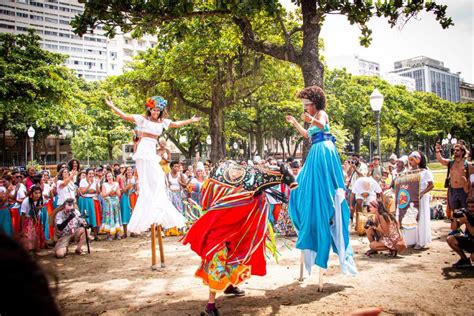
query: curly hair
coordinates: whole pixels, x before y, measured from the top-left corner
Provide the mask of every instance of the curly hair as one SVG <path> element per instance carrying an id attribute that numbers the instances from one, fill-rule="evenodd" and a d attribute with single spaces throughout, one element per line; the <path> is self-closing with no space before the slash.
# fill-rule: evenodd
<path id="1" fill-rule="evenodd" d="M 297 98 L 302 99 L 307 99 L 311 101 L 317 110 L 324 110 L 326 106 L 326 100 L 324 91 L 319 87 L 317 86 L 311 86 L 305 88 L 299 92 L 298 91 Z"/>
<path id="2" fill-rule="evenodd" d="M 168 113 L 166 109 L 162 110 L 164 111 L 160 111 L 160 113 L 158 117 L 159 120 L 164 119 L 169 117 Z M 146 110 L 146 115 L 148 118 L 151 117 L 151 110 L 152 109 L 148 108 Z"/>

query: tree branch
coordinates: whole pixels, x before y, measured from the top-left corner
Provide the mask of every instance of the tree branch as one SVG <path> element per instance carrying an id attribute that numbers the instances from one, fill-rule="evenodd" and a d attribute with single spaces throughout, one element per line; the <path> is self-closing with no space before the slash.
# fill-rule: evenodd
<path id="1" fill-rule="evenodd" d="M 255 35 L 253 31 L 252 26 L 248 18 L 244 17 L 234 17 L 233 20 L 235 24 L 239 27 L 242 33 L 242 43 L 247 47 L 254 50 L 284 61 L 289 61 L 296 64 L 301 65 L 302 61 L 301 54 L 296 52 L 293 46 L 283 46 L 261 41 L 255 39 Z"/>
<path id="2" fill-rule="evenodd" d="M 187 106 L 202 112 L 208 115 L 211 115 L 211 109 L 209 108 L 204 107 L 199 104 L 193 102 L 186 99 L 185 99 L 184 95 L 176 86 L 173 81 L 168 81 L 170 85 L 172 93 L 181 102 Z"/>

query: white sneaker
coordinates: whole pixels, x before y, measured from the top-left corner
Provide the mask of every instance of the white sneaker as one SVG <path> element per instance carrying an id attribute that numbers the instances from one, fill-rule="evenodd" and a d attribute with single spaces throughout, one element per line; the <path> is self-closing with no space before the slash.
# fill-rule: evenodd
<path id="1" fill-rule="evenodd" d="M 416 244 L 414 247 L 415 250 L 419 250 L 423 248 L 421 245 Z"/>

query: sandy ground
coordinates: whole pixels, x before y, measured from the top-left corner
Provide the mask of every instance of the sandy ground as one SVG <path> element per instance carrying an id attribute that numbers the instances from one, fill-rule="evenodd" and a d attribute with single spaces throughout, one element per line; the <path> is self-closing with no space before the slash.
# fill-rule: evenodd
<path id="1" fill-rule="evenodd" d="M 449 231 L 449 224 L 443 221 L 432 221 L 433 242 L 430 248 L 422 251 L 408 250 L 397 258 L 389 258 L 384 253 L 368 259 L 363 254 L 367 248 L 366 240 L 355 235 L 351 237 L 359 272 L 355 277 L 341 275 L 335 256 L 331 257 L 330 267 L 324 278 L 325 292 L 317 293 L 318 270 L 314 269 L 310 277 L 306 273 L 304 282 L 298 282 L 300 252 L 293 248 L 295 239 L 278 239 L 281 256 L 277 264 L 274 259 L 268 260 L 267 276 L 251 278 L 241 286 L 247 293 L 246 297 L 235 298 L 219 296 L 216 303 L 223 315 L 288 315 L 341 314 L 360 308 L 381 306 L 386 314 L 452 314 L 474 315 L 472 307 L 472 295 L 474 288 L 474 269 L 458 270 L 451 268 L 451 264 L 459 258 L 448 248 L 445 237 Z M 58 277 L 57 299 L 65 315 L 91 314 L 118 315 L 199 315 L 207 299 L 207 289 L 193 276 L 200 259 L 186 246 L 181 245 L 176 237 L 165 238 L 166 269 L 150 270 L 150 241 L 146 236 L 110 242 L 102 241 L 91 244 L 92 254 L 79 256 L 70 253 L 66 259 L 58 260 L 54 258 L 51 249 L 40 254 L 40 261 L 43 266 Z"/>

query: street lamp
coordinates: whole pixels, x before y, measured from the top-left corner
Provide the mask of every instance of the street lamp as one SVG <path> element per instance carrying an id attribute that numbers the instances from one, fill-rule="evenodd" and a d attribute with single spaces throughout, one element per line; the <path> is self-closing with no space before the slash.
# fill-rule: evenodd
<path id="1" fill-rule="evenodd" d="M 239 146 L 237 143 L 238 142 L 234 142 L 232 146 L 236 154 L 234 155 L 238 156 L 238 152 Z"/>
<path id="2" fill-rule="evenodd" d="M 30 139 L 31 154 L 30 158 L 31 156 L 31 161 L 33 161 L 34 154 L 33 153 L 33 139 L 35 134 L 35 130 L 31 125 L 27 131 L 27 133 Z"/>
<path id="3" fill-rule="evenodd" d="M 210 155 L 212 142 L 212 139 L 210 135 L 208 135 L 206 139 L 207 149 L 207 158 L 210 159 Z"/>
<path id="4" fill-rule="evenodd" d="M 384 98 L 377 88 L 376 87 L 370 96 L 370 103 L 371 109 L 375 112 L 376 118 L 377 140 L 377 151 L 379 158 L 380 156 L 380 112 L 382 108 Z"/>

